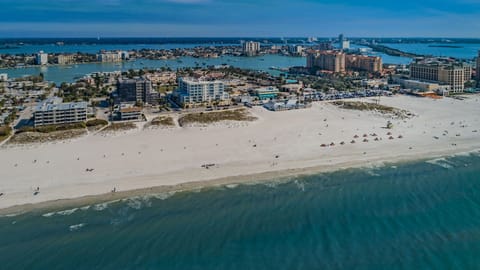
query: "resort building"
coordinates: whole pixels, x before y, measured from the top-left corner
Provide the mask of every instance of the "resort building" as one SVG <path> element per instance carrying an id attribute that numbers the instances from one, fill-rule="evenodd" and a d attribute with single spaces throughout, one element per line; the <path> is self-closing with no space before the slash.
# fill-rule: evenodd
<path id="1" fill-rule="evenodd" d="M 43 52 L 44 51 L 40 51 L 40 52 L 36 54 L 35 59 L 35 63 L 38 65 L 47 65 L 48 63 L 48 54 Z"/>
<path id="2" fill-rule="evenodd" d="M 347 70 L 364 71 L 366 71 L 370 73 L 381 73 L 383 69 L 382 58 L 380 57 L 371 56 L 357 55 L 346 55 L 345 59 L 346 61 L 345 65 Z"/>
<path id="3" fill-rule="evenodd" d="M 255 89 L 254 92 L 255 96 L 259 98 L 261 100 L 266 100 L 273 99 L 277 98 L 277 97 L 279 93 L 279 89 L 275 87 L 271 86 L 267 87 L 264 87 Z"/>
<path id="4" fill-rule="evenodd" d="M 313 53 L 310 53 L 307 57 L 307 68 L 313 69 L 314 68 L 325 71 L 329 71 L 337 73 L 344 73 L 346 69 L 345 68 L 345 55 L 343 52 L 333 51 L 317 51 Z"/>
<path id="5" fill-rule="evenodd" d="M 74 63 L 75 59 L 74 60 L 74 55 L 58 55 L 56 60 L 57 64 L 63 65 L 70 64 Z"/>
<path id="6" fill-rule="evenodd" d="M 117 87 L 116 96 L 117 98 L 116 103 L 127 102 L 131 102 L 149 104 L 157 104 L 159 100 L 159 93 L 153 89 L 152 83 L 149 79 L 141 78 L 136 78 L 134 79 L 119 79 L 117 82 Z"/>
<path id="7" fill-rule="evenodd" d="M 56 97 L 54 98 L 50 98 L 38 104 L 35 109 L 34 114 L 34 127 L 40 126 L 62 124 L 66 124 L 82 122 L 86 121 L 87 117 L 87 102 L 79 102 L 63 103 L 61 98 Z"/>
<path id="8" fill-rule="evenodd" d="M 248 41 L 244 43 L 243 44 L 243 54 L 247 56 L 253 56 L 258 55 L 258 54 L 260 51 L 260 42 Z"/>
<path id="9" fill-rule="evenodd" d="M 185 106 L 187 104 L 192 104 L 205 103 L 209 104 L 216 101 L 219 102 L 228 102 L 230 96 L 225 91 L 224 82 L 219 80 L 208 81 L 199 79 L 189 78 L 179 78 L 178 83 L 179 87 L 173 94 L 179 103 Z"/>
<path id="10" fill-rule="evenodd" d="M 464 82 L 471 80 L 472 68 L 466 64 L 452 61 L 448 59 L 440 59 L 435 58 L 431 59 L 418 59 L 414 62 L 410 64 L 410 78 L 413 79 L 446 84 L 450 85 L 450 91 L 454 93 L 464 92 Z"/>

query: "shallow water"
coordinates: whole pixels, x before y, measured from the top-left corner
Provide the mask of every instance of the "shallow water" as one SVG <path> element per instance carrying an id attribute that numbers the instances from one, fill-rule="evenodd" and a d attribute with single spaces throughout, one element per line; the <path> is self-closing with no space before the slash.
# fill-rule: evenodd
<path id="1" fill-rule="evenodd" d="M 386 165 L 380 168 L 358 169 L 294 178 L 284 181 L 273 180 L 267 183 L 204 189 L 200 192 L 180 192 L 133 198 L 107 204 L 101 204 L 55 212 L 34 213 L 0 218 L 0 269 L 478 269 L 480 263 L 480 158 L 477 154 L 405 164 Z"/>

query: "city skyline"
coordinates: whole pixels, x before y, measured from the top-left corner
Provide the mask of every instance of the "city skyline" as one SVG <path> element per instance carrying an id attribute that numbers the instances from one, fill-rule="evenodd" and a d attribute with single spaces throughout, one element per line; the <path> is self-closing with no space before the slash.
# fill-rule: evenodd
<path id="1" fill-rule="evenodd" d="M 280 0 L 274 2 L 263 0 L 256 1 L 246 0 L 241 1 L 197 0 L 110 0 L 100 3 L 90 0 L 80 1 L 62 0 L 52 1 L 47 4 L 29 0 L 4 0 L 0 12 L 0 37 L 127 37 L 227 37 L 236 36 L 261 37 L 284 36 L 335 36 L 339 33 L 343 33 L 347 36 L 390 37 L 441 37 L 476 38 L 479 34 L 474 30 L 480 27 L 480 1 L 473 0 L 449 1 L 434 1 L 430 0 L 419 2 L 407 0 L 400 3 L 391 1 L 364 1 L 360 3 L 350 0 L 340 2 L 328 0 L 322 1 L 305 0 L 295 1 Z"/>

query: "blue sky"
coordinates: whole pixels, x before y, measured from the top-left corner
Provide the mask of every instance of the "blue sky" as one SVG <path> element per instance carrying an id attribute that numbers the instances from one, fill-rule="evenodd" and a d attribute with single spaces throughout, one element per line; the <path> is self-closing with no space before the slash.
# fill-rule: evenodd
<path id="1" fill-rule="evenodd" d="M 348 36 L 391 37 L 473 37 L 480 38 L 480 0 L 408 0 L 398 1 L 348 0 L 344 1 L 320 0 L 179 0 L 0 0 L 0 37 L 93 37 L 99 36 L 160 37 L 241 37 L 318 36 L 322 37 L 335 36 L 341 32 Z"/>

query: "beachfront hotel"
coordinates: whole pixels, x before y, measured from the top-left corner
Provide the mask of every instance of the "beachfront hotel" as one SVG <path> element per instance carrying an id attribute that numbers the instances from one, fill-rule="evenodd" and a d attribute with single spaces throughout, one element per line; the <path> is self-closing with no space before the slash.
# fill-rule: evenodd
<path id="1" fill-rule="evenodd" d="M 310 53 L 307 57 L 307 68 L 317 68 L 321 70 L 328 71 L 336 73 L 343 73 L 346 71 L 345 64 L 345 53 L 337 51 L 315 51 L 317 52 Z"/>
<path id="2" fill-rule="evenodd" d="M 223 81 L 217 80 L 210 81 L 198 79 L 190 78 L 179 78 L 178 83 L 179 86 L 177 90 L 174 91 L 173 96 L 178 102 L 184 106 L 187 104 L 192 104 L 205 103 L 209 104 L 215 101 L 224 102 L 229 100 L 229 95 L 225 91 L 225 86 Z"/>
<path id="3" fill-rule="evenodd" d="M 471 80 L 472 68 L 468 65 L 463 63 L 455 62 L 448 60 L 434 58 L 432 59 L 418 59 L 410 64 L 410 78 L 412 79 L 443 83 L 450 86 L 450 91 L 454 93 L 459 93 L 464 91 L 464 86 L 465 82 Z"/>
<path id="4" fill-rule="evenodd" d="M 346 69 L 350 70 L 365 71 L 372 73 L 380 73 L 383 71 L 383 67 L 382 58 L 377 56 L 352 55 L 346 55 L 345 59 L 346 63 L 345 62 Z"/>
<path id="5" fill-rule="evenodd" d="M 258 55 L 258 54 L 260 51 L 260 42 L 248 41 L 244 43 L 243 44 L 243 54 L 247 56 L 253 56 Z"/>
<path id="6" fill-rule="evenodd" d="M 61 98 L 55 97 L 43 101 L 36 106 L 34 113 L 34 127 L 40 126 L 62 124 L 66 124 L 82 122 L 86 121 L 87 117 L 87 102 L 79 102 L 63 103 Z"/>

